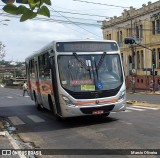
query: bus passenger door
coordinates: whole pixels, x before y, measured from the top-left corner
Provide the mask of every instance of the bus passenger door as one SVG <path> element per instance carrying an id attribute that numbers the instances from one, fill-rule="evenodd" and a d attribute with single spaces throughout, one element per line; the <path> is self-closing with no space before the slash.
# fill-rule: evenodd
<path id="1" fill-rule="evenodd" d="M 51 66 L 52 64 L 51 69 L 51 74 L 52 78 L 51 76 L 52 80 L 53 92 L 54 95 L 55 105 L 54 105 L 56 109 L 56 113 L 61 116 L 62 114 L 60 105 L 59 94 L 57 81 L 56 70 L 55 57 L 53 56 L 50 58 Z"/>

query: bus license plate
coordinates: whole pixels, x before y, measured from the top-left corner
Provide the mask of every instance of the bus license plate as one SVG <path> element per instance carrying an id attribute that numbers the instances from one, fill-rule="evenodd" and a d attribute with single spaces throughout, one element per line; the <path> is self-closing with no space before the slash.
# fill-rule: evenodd
<path id="1" fill-rule="evenodd" d="M 95 110 L 91 113 L 94 115 L 97 115 L 105 113 L 104 112 L 104 110 Z"/>

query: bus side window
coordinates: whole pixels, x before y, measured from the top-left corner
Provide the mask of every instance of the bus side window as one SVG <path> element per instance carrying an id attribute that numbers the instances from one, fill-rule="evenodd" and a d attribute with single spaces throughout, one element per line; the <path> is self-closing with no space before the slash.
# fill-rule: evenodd
<path id="1" fill-rule="evenodd" d="M 39 68 L 39 77 L 43 77 L 44 75 L 43 62 L 43 56 L 41 54 L 38 58 Z"/>
<path id="2" fill-rule="evenodd" d="M 42 78 L 50 78 L 50 67 L 49 64 L 50 66 L 49 62 L 50 64 L 49 59 L 49 55 L 50 54 L 46 53 L 40 56 L 39 57 L 39 76 Z"/>
<path id="3" fill-rule="evenodd" d="M 44 65 L 44 77 L 49 78 L 50 78 L 50 68 L 51 68 L 49 54 L 47 53 L 45 54 L 44 55 L 45 62 Z"/>
<path id="4" fill-rule="evenodd" d="M 29 72 L 30 78 L 35 78 L 35 70 L 34 63 L 34 59 L 33 59 L 29 61 Z"/>

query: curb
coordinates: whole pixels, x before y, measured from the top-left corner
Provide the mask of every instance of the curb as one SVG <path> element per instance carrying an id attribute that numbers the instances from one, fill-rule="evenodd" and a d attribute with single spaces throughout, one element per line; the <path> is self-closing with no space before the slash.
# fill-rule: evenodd
<path id="1" fill-rule="evenodd" d="M 139 94 L 152 95 L 160 95 L 160 93 L 158 92 L 127 92 L 130 94 Z"/>
<path id="2" fill-rule="evenodd" d="M 135 100 L 129 100 L 125 102 L 127 103 L 127 104 L 131 106 L 135 106 L 134 105 L 141 107 L 142 106 L 155 108 L 160 109 L 160 104 L 153 104 L 146 102 L 142 102 Z"/>
<path id="3" fill-rule="evenodd" d="M 128 104 L 143 104 L 148 102 L 142 101 L 133 100 L 129 100 L 125 102 Z"/>

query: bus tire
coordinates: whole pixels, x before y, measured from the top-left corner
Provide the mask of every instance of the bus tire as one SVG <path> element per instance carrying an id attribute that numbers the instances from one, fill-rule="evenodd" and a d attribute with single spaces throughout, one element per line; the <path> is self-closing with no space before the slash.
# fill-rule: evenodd
<path id="1" fill-rule="evenodd" d="M 51 97 L 52 96 L 48 96 L 48 100 L 51 113 L 53 114 L 57 121 L 62 121 L 63 119 L 57 114 L 55 109 L 53 105 L 53 103 Z"/>
<path id="2" fill-rule="evenodd" d="M 38 102 L 35 91 L 34 94 L 34 99 L 36 107 L 39 111 L 43 110 L 43 108 Z"/>

